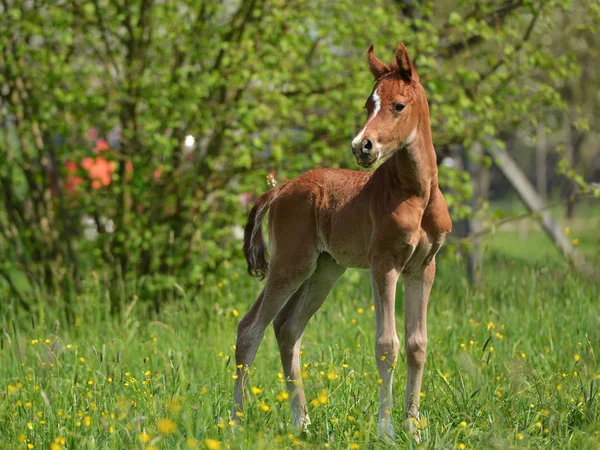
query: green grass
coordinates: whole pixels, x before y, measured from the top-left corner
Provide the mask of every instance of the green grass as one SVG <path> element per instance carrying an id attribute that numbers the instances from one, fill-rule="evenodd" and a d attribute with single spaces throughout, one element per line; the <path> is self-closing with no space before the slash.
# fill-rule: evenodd
<path id="1" fill-rule="evenodd" d="M 349 271 L 339 282 L 330 299 L 310 323 L 302 344 L 308 401 L 325 397 L 326 403 L 315 401 L 310 407 L 312 423 L 307 434 L 291 427 L 276 343 L 270 328 L 258 353 L 251 378 L 256 394 L 249 393 L 243 428 L 233 429 L 228 425 L 235 364 L 233 357 L 237 321 L 253 302 L 260 284 L 233 268 L 231 274 L 193 300 L 184 294 L 156 317 L 132 291 L 127 307 L 119 318 L 110 318 L 104 286 L 90 278 L 86 294 L 77 300 L 75 325 L 66 326 L 52 299 L 46 299 L 32 320 L 18 315 L 5 304 L 0 356 L 0 448 L 116 448 L 285 448 L 384 448 L 377 436 L 378 377 L 374 359 L 374 313 L 366 272 Z M 600 444 L 600 370 L 595 359 L 600 356 L 600 293 L 597 285 L 576 278 L 542 238 L 519 242 L 516 233 L 498 233 L 487 240 L 483 286 L 475 290 L 465 283 L 462 268 L 447 255 L 441 259 L 429 309 L 429 347 L 423 388 L 421 428 L 424 448 L 598 448 Z M 405 378 L 403 351 L 393 380 L 397 406 L 393 415 L 400 449 L 414 444 L 402 433 L 402 407 Z M 402 330 L 403 298 L 399 293 L 397 304 L 398 330 Z"/>

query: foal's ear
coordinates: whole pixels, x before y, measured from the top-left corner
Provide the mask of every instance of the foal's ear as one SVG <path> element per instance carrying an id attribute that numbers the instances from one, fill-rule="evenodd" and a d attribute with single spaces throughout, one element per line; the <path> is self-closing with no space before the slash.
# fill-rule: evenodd
<path id="1" fill-rule="evenodd" d="M 373 50 L 374 46 L 372 44 L 367 51 L 367 57 L 370 70 L 376 80 L 380 78 L 384 75 L 392 71 L 388 66 L 377 58 L 374 54 Z"/>
<path id="2" fill-rule="evenodd" d="M 398 68 L 397 70 L 398 72 L 404 80 L 409 81 L 415 77 L 416 75 L 413 65 L 408 55 L 407 49 L 401 41 L 398 45 L 396 53 L 396 61 Z"/>

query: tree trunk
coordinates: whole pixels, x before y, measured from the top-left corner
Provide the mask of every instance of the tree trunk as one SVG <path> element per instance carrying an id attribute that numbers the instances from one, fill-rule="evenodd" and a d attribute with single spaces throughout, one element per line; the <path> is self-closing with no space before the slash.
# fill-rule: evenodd
<path id="1" fill-rule="evenodd" d="M 495 163 L 511 184 L 527 207 L 532 212 L 537 212 L 532 216 L 540 222 L 541 226 L 561 253 L 567 258 L 577 271 L 588 277 L 592 278 L 596 277 L 595 269 L 588 263 L 572 244 L 565 234 L 562 229 L 554 220 L 549 211 L 540 209 L 545 205 L 533 186 L 510 155 L 504 150 L 496 146 L 492 146 L 486 150 L 494 159 Z"/>
<path id="2" fill-rule="evenodd" d="M 536 162 L 536 187 L 541 199 L 546 202 L 548 196 L 547 187 L 548 189 L 547 174 L 547 159 L 546 155 L 547 151 L 547 146 L 545 128 L 544 123 L 540 122 L 537 128 Z"/>

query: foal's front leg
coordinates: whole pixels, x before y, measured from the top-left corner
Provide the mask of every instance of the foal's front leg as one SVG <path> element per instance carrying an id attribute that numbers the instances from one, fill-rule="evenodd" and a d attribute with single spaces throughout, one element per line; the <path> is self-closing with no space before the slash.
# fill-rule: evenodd
<path id="1" fill-rule="evenodd" d="M 405 289 L 405 346 L 408 369 L 405 402 L 405 414 L 407 430 L 415 439 L 419 440 L 419 432 L 416 425 L 419 418 L 419 407 L 424 363 L 426 359 L 427 343 L 427 325 L 426 321 L 428 300 L 435 276 L 435 259 L 432 259 L 426 267 L 407 269 L 403 274 Z"/>
<path id="2" fill-rule="evenodd" d="M 387 440 L 394 439 L 394 431 L 391 419 L 393 402 L 392 395 L 392 384 L 393 370 L 396 364 L 399 347 L 399 342 L 396 330 L 395 317 L 395 304 L 396 284 L 399 277 L 399 272 L 394 266 L 392 261 L 382 261 L 371 264 L 371 282 L 373 290 L 377 330 L 375 348 L 377 366 L 380 378 L 379 429 L 380 437 Z"/>

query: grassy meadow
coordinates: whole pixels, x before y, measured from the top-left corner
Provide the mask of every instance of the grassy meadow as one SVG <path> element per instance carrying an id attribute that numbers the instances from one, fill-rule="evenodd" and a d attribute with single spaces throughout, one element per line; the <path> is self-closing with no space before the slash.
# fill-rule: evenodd
<path id="1" fill-rule="evenodd" d="M 111 318 L 103 284 L 91 275 L 85 295 L 78 299 L 74 324 L 67 326 L 57 307 L 61 299 L 44 299 L 33 318 L 5 313 L 0 352 L 0 447 L 26 449 L 124 449 L 327 448 L 354 449 L 387 447 L 377 437 L 378 376 L 374 358 L 374 317 L 367 273 L 348 270 L 325 305 L 311 322 L 303 339 L 303 375 L 313 423 L 305 433 L 292 428 L 275 338 L 270 328 L 258 353 L 252 373 L 242 427 L 234 429 L 228 424 L 235 370 L 234 351 L 236 324 L 252 303 L 261 285 L 245 274 L 242 264 L 231 264 L 229 275 L 194 298 L 182 289 L 178 298 L 157 315 L 132 291 L 120 316 Z M 437 278 L 429 306 L 429 347 L 423 387 L 421 428 L 424 448 L 535 448 L 600 449 L 600 367 L 600 287 L 575 276 L 540 232 L 533 229 L 522 230 L 509 228 L 484 238 L 485 262 L 482 287 L 467 286 L 461 262 L 447 253 L 439 258 Z M 591 261 L 598 265 L 598 219 L 575 223 L 569 231 Z M 402 408 L 405 378 L 404 352 L 395 371 L 394 386 L 397 401 L 394 413 L 398 449 L 416 445 L 402 433 Z M 400 292 L 397 301 L 398 330 L 402 330 L 403 299 Z"/>

